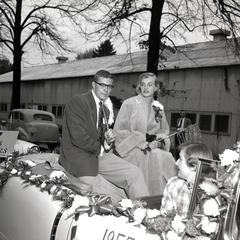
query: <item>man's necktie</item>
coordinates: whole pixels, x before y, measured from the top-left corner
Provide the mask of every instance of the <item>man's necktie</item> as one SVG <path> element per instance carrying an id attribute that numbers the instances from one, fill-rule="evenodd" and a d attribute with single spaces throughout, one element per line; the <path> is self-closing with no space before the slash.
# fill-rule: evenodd
<path id="1" fill-rule="evenodd" d="M 180 118 L 179 123 L 178 121 L 178 126 L 179 128 L 182 127 L 183 119 L 184 118 Z"/>
<path id="2" fill-rule="evenodd" d="M 104 116 L 103 110 L 104 112 L 103 108 L 103 104 L 100 100 L 99 104 L 99 108 L 98 123 L 98 130 L 100 138 L 100 141 L 103 146 L 104 143 L 104 126 L 103 122 Z"/>

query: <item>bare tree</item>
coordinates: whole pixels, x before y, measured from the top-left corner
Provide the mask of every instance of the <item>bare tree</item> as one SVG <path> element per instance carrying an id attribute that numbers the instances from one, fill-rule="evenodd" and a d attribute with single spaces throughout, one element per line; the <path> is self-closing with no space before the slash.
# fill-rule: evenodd
<path id="1" fill-rule="evenodd" d="M 94 9 L 95 13 L 86 11 L 85 15 L 88 22 L 94 24 L 96 28 L 84 32 L 86 36 L 90 38 L 98 34 L 98 38 L 107 37 L 113 38 L 120 35 L 125 36 L 127 32 L 129 35 L 128 40 L 136 38 L 133 36 L 136 32 L 140 45 L 148 48 L 148 54 L 147 71 L 157 73 L 159 61 L 159 52 L 163 51 L 166 47 L 175 47 L 174 38 L 179 37 L 184 38 L 184 32 L 192 32 L 199 28 L 206 34 L 210 27 L 227 29 L 232 32 L 234 37 L 239 36 L 239 28 L 237 23 L 239 23 L 239 5 L 236 0 L 185 0 L 153 0 L 149 1 L 139 0 L 98 0 L 98 8 Z M 149 23 L 144 27 L 146 20 Z"/>
<path id="2" fill-rule="evenodd" d="M 214 13 L 220 20 L 222 23 L 232 34 L 235 45 L 235 49 L 237 49 L 236 53 L 238 54 L 240 53 L 239 44 L 238 37 L 239 39 L 240 27 L 239 23 L 240 19 L 240 2 L 235 0 L 213 0 L 214 4 L 215 4 L 216 10 Z"/>
<path id="3" fill-rule="evenodd" d="M 0 45 L 10 50 L 13 56 L 13 80 L 11 108 L 17 108 L 20 106 L 21 72 L 21 62 L 25 47 L 30 43 L 33 43 L 38 46 L 41 51 L 48 54 L 54 49 L 58 51 L 64 50 L 68 51 L 67 42 L 61 35 L 57 28 L 57 24 L 56 20 L 65 18 L 73 24 L 80 26 L 83 19 L 82 13 L 87 9 L 94 8 L 95 0 L 83 1 L 85 0 L 80 1 L 70 0 L 67 1 L 61 0 L 2 0 L 0 2 Z"/>

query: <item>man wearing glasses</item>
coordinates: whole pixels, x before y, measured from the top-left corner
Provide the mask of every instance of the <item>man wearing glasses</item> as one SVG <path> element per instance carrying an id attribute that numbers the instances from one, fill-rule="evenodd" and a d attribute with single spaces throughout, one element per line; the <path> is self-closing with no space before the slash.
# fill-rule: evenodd
<path id="1" fill-rule="evenodd" d="M 67 172 L 70 181 L 81 188 L 84 186 L 89 186 L 91 191 L 101 194 L 106 194 L 112 197 L 113 202 L 119 201 L 127 196 L 133 199 L 149 195 L 149 193 L 141 170 L 136 166 L 131 164 L 112 153 L 111 149 L 114 145 L 115 135 L 112 129 L 108 127 L 109 110 L 104 103 L 109 96 L 113 87 L 113 79 L 110 73 L 104 70 L 100 70 L 95 75 L 92 82 L 92 88 L 89 92 L 79 95 L 74 96 L 66 106 L 62 130 L 62 141 L 59 162 Z M 101 148 L 106 150 L 101 154 Z M 106 149 L 109 151 L 107 154 Z"/>

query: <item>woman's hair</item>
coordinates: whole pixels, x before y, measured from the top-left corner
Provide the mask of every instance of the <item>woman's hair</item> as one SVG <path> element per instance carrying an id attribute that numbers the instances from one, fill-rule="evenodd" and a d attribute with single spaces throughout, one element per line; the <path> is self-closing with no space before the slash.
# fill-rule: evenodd
<path id="1" fill-rule="evenodd" d="M 146 78 L 151 77 L 155 78 L 155 84 L 157 81 L 156 82 L 157 78 L 157 77 L 154 73 L 150 72 L 146 72 L 139 75 L 139 84 L 140 84 L 142 80 Z"/>
<path id="2" fill-rule="evenodd" d="M 212 151 L 204 144 L 202 143 L 195 143 L 191 144 L 185 145 L 180 148 L 180 151 L 183 151 L 184 157 L 185 155 L 186 162 L 188 166 L 193 168 L 197 166 L 199 159 L 199 158 L 208 159 L 212 159 L 213 157 Z M 212 169 L 209 165 L 203 164 L 202 167 L 202 171 L 205 175 L 210 173 L 212 170 Z"/>
<path id="3" fill-rule="evenodd" d="M 143 79 L 151 77 L 155 78 L 155 86 L 160 86 L 160 83 L 157 77 L 154 73 L 150 72 L 146 72 L 139 75 L 138 83 L 136 89 L 137 94 L 141 93 L 140 92 L 140 83 L 141 83 Z M 157 90 L 154 94 L 156 95 L 158 91 Z"/>

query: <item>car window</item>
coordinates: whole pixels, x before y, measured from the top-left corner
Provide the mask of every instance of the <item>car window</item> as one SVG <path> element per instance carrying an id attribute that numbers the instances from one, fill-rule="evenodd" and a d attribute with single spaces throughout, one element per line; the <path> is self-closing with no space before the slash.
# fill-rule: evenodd
<path id="1" fill-rule="evenodd" d="M 53 121 L 53 120 L 52 116 L 45 114 L 34 114 L 33 117 L 34 120 L 38 120 L 39 122 L 39 120 L 44 121 Z"/>
<path id="2" fill-rule="evenodd" d="M 14 120 L 18 120 L 19 118 L 19 112 L 13 112 L 13 116 L 12 114 Z"/>
<path id="3" fill-rule="evenodd" d="M 23 121 L 24 121 L 24 117 L 23 113 L 19 113 L 19 119 Z"/>

